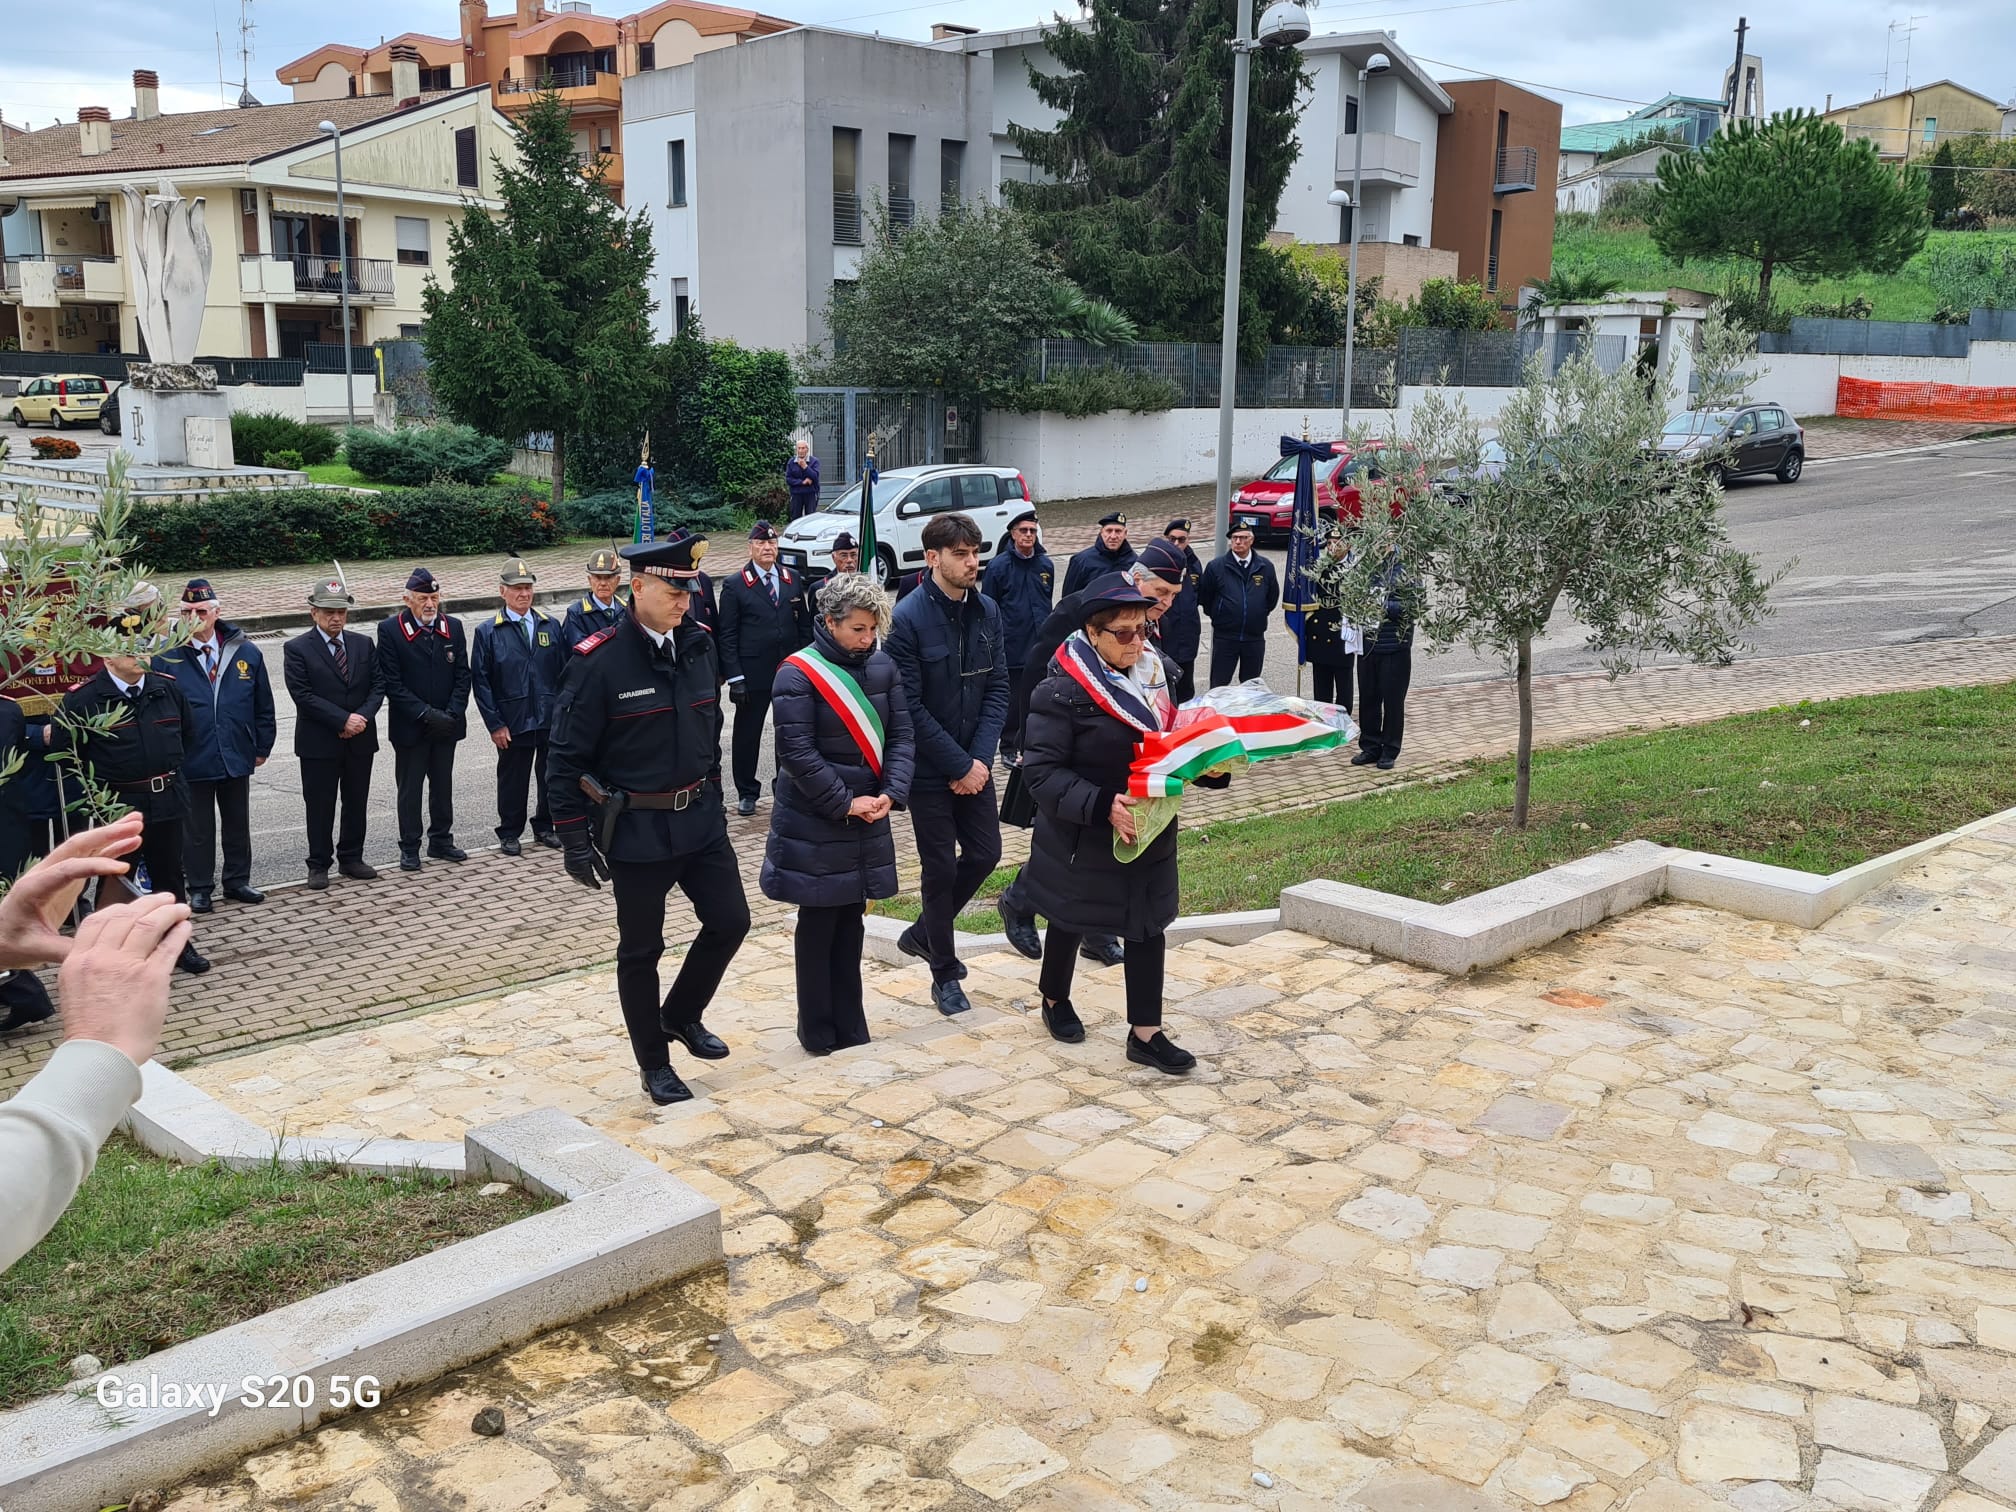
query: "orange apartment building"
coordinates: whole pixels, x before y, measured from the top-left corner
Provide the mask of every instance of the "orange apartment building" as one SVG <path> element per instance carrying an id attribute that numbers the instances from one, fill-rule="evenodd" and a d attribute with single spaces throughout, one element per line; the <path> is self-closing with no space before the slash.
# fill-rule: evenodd
<path id="1" fill-rule="evenodd" d="M 1526 282 L 1550 273 L 1556 210 L 1555 193 L 1562 113 L 1560 104 L 1498 78 L 1443 81 L 1441 87 L 1455 104 L 1454 113 L 1441 121 L 1436 147 L 1432 246 L 1457 252 L 1457 277 L 1499 292 L 1501 307 L 1513 309 Z"/>
<path id="2" fill-rule="evenodd" d="M 298 101 L 392 94 L 393 60 L 418 63 L 421 92 L 445 91 L 479 83 L 490 84 L 496 104 L 507 116 L 523 112 L 537 92 L 555 87 L 571 108 L 577 153 L 585 166 L 603 159 L 606 179 L 621 201 L 624 176 L 621 124 L 623 78 L 689 62 L 697 54 L 794 27 L 796 23 L 746 10 L 685 0 L 669 0 L 614 19 L 591 13 L 586 0 L 518 0 L 507 14 L 491 16 L 486 0 L 460 0 L 460 36 L 452 39 L 410 32 L 367 48 L 331 42 L 277 70 Z"/>

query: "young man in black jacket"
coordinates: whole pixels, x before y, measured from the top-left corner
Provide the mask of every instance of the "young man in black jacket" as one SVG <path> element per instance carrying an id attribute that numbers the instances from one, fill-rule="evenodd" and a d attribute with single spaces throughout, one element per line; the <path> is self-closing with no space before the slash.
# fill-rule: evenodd
<path id="1" fill-rule="evenodd" d="M 960 984 L 966 970 L 953 951 L 953 923 L 1001 858 L 997 797 L 991 770 L 1007 711 L 1009 688 L 999 613 L 993 600 L 979 592 L 981 532 L 973 520 L 962 513 L 934 515 L 921 534 L 929 573 L 921 588 L 897 605 L 886 647 L 902 677 L 917 749 L 909 806 L 922 873 L 923 916 L 898 942 L 906 953 L 930 962 L 934 1003 L 948 1017 L 972 1007 Z"/>
<path id="2" fill-rule="evenodd" d="M 1228 551 L 1205 568 L 1198 590 L 1199 606 L 1214 628 L 1209 687 L 1261 677 L 1269 618 L 1280 601 L 1279 580 L 1272 562 L 1254 549 L 1254 534 L 1250 526 L 1235 524 L 1228 535 Z"/>

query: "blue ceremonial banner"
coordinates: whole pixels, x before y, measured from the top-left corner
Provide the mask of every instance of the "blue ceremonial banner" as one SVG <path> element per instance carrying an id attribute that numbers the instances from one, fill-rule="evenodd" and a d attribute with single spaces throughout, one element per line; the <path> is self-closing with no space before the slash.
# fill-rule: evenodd
<path id="1" fill-rule="evenodd" d="M 636 470 L 633 478 L 637 487 L 637 504 L 634 531 L 634 543 L 643 543 L 655 540 L 655 471 L 648 462 L 642 462 Z"/>
<path id="2" fill-rule="evenodd" d="M 1297 465 L 1292 521 L 1283 594 L 1284 620 L 1298 642 L 1298 664 L 1307 663 L 1305 632 L 1306 617 L 1317 609 L 1312 575 L 1319 549 L 1313 467 L 1318 458 L 1328 463 L 1336 454 L 1335 442 L 1315 442 L 1283 436 L 1280 441 L 1280 456 L 1296 458 Z"/>

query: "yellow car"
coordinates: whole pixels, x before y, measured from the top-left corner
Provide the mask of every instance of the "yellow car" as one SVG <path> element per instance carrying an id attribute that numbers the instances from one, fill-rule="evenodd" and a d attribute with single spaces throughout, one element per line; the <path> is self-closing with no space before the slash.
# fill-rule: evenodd
<path id="1" fill-rule="evenodd" d="M 75 424 L 97 423 L 111 387 L 105 379 L 88 375 L 55 375 L 26 381 L 13 400 L 11 415 L 14 425 L 24 428 L 32 424 L 50 424 L 59 429 Z"/>

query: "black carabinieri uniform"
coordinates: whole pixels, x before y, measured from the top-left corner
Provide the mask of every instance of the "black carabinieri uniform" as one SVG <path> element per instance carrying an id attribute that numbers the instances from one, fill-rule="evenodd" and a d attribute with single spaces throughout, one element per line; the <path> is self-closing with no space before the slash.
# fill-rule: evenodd
<path id="1" fill-rule="evenodd" d="M 90 717 L 111 708 L 128 711 L 105 735 L 85 734 L 77 744 L 96 781 L 110 788 L 120 802 L 141 814 L 145 821 L 140 852 L 153 890 L 186 901 L 184 834 L 190 799 L 181 771 L 185 758 L 184 746 L 193 718 L 187 697 L 173 675 L 149 667 L 134 698 L 124 695 L 103 666 L 91 677 L 63 696 L 62 706 L 71 716 Z M 66 730 L 52 724 L 50 748 L 60 750 L 70 743 Z"/>
<path id="2" fill-rule="evenodd" d="M 576 646 L 563 675 L 550 733 L 549 798 L 556 830 L 571 847 L 586 826 L 607 860 L 617 908 L 619 999 L 638 1064 L 645 1071 L 670 1066 L 667 1039 L 672 1027 L 697 1025 L 751 924 L 745 891 L 727 832 L 720 779 L 721 710 L 718 667 L 712 633 L 688 617 L 660 646 L 632 613 Z M 701 927 L 669 992 L 660 999 L 658 965 L 664 950 L 665 901 L 675 885 L 685 894 Z M 579 786 L 585 775 L 610 792 L 632 797 L 610 825 Z"/>

